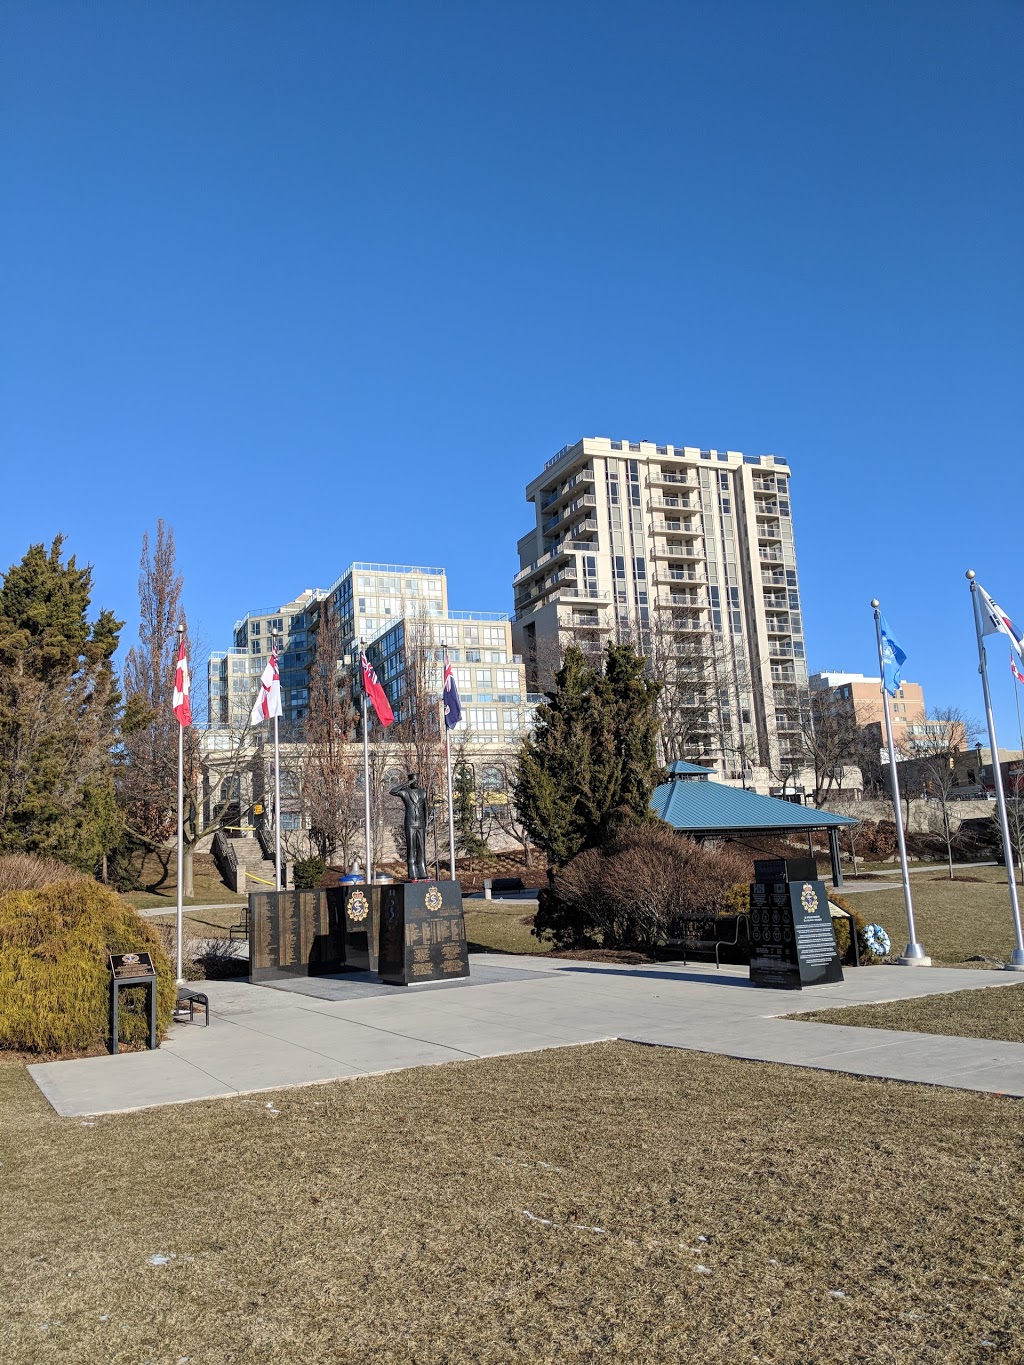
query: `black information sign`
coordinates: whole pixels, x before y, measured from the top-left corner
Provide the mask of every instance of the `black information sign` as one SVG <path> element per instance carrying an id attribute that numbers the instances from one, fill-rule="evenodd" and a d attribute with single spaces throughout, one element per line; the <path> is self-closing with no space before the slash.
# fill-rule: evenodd
<path id="1" fill-rule="evenodd" d="M 816 861 L 810 858 L 793 858 L 789 859 L 755 860 L 754 865 L 754 883 L 762 883 L 815 881 L 818 876 Z"/>
<path id="2" fill-rule="evenodd" d="M 839 983 L 844 979 L 836 944 L 826 889 L 821 881 L 808 879 L 799 881 L 771 881 L 754 883 L 750 889 L 751 946 L 750 980 L 757 984 L 782 989 L 800 989 L 804 986 Z"/>
<path id="3" fill-rule="evenodd" d="M 156 973 L 151 956 L 148 952 L 109 954 L 110 971 L 113 977 L 120 982 L 147 980 L 155 977 Z"/>
<path id="4" fill-rule="evenodd" d="M 119 1013 L 121 989 L 142 986 L 149 989 L 149 1049 L 157 1049 L 157 977 L 150 953 L 141 951 L 107 955 L 111 974 L 111 1052 L 117 1055 L 119 1048 Z"/>
<path id="5" fill-rule="evenodd" d="M 380 977 L 388 984 L 406 985 L 470 976 L 460 884 L 454 881 L 423 881 L 385 886 L 380 889 Z"/>

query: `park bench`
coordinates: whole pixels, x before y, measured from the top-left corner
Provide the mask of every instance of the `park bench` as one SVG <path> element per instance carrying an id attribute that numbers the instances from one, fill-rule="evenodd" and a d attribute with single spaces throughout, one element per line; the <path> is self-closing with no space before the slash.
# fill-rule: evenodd
<path id="1" fill-rule="evenodd" d="M 499 896 L 510 893 L 521 893 L 526 889 L 521 877 L 507 877 L 505 878 L 485 878 L 483 884 L 484 898 L 489 900 L 493 898 L 495 894 Z"/>
<path id="2" fill-rule="evenodd" d="M 687 952 L 715 952 L 716 968 L 720 968 L 720 951 L 723 946 L 738 947 L 740 930 L 744 930 L 748 944 L 750 940 L 749 915 L 742 913 L 734 916 L 720 917 L 712 915 L 687 918 L 682 921 L 682 933 L 678 939 L 671 941 L 670 946 L 679 946 L 682 950 L 684 966 L 687 962 Z M 718 931 L 724 927 L 732 927 L 732 936 L 722 936 Z"/>
<path id="3" fill-rule="evenodd" d="M 209 1025 L 209 1004 L 207 995 L 193 990 L 180 984 L 177 989 L 177 998 L 174 1012 L 176 1016 L 183 1014 L 187 1008 L 190 1023 L 195 1023 L 195 1010 L 197 1006 L 203 1011 L 205 1027 Z"/>

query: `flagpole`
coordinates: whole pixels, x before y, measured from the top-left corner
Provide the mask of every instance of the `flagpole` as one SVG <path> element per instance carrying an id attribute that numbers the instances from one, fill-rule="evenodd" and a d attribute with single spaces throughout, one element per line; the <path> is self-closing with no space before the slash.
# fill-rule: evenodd
<path id="1" fill-rule="evenodd" d="M 917 941 L 903 823 L 900 802 L 899 782 L 888 692 L 885 685 L 883 648 L 879 602 L 876 598 L 871 601 L 875 622 L 885 729 L 889 761 L 890 778 L 907 921 L 909 941 L 904 954 L 898 961 L 900 965 L 917 966 L 928 966 L 932 963 L 921 944 Z"/>
<path id="2" fill-rule="evenodd" d="M 183 849 L 184 844 L 183 831 L 184 800 L 183 763 L 183 741 L 184 727 L 179 721 L 178 727 L 177 772 L 177 863 L 176 924 L 176 980 L 179 985 L 183 982 Z M 177 626 L 177 639 L 178 647 L 175 658 L 180 655 L 185 631 L 184 623 Z"/>
<path id="3" fill-rule="evenodd" d="M 1017 893 L 1016 878 L 1001 771 L 998 746 L 988 678 L 986 653 L 984 645 L 980 605 L 974 571 L 969 569 L 965 574 L 969 581 L 973 604 L 979 657 L 979 671 L 981 675 L 990 747 L 991 763 L 1012 913 L 1016 945 L 1011 954 L 1009 963 L 1005 964 L 1007 970 L 1024 971 L 1024 937 L 1022 931 L 1020 910 Z"/>
<path id="4" fill-rule="evenodd" d="M 1021 762 L 1024 762 L 1024 729 L 1022 725 L 1019 688 L 1022 684 L 1018 682 L 1014 664 L 1014 691 L 1018 724 L 1018 734 L 1020 746 Z M 1021 780 L 1018 767 L 1018 774 L 1016 782 L 1017 815 L 1014 816 L 1019 839 L 1021 834 L 1020 805 Z M 1018 852 L 1023 877 L 1024 875 L 1024 841 L 1021 842 Z"/>
<path id="5" fill-rule="evenodd" d="M 456 881 L 456 846 L 455 842 L 451 759 L 450 742 L 450 733 L 444 713 L 444 707 L 442 702 L 442 722 L 444 726 L 447 782 L 447 803 L 448 825 L 450 845 L 450 876 L 452 881 Z M 444 649 L 444 665 L 448 666 L 448 650 L 445 644 Z"/>
<path id="6" fill-rule="evenodd" d="M 365 680 L 360 672 L 362 691 L 362 718 L 364 773 L 365 839 L 365 857 L 364 882 L 368 885 L 372 883 L 372 846 L 371 823 L 370 772 L 368 734 L 369 723 Z M 360 661 L 365 650 L 365 642 L 360 640 Z"/>

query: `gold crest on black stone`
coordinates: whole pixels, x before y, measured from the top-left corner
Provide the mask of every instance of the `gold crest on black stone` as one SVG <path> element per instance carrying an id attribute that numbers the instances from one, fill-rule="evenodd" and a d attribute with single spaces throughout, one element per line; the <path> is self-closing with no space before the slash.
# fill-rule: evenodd
<path id="1" fill-rule="evenodd" d="M 461 889 L 457 881 L 438 881 L 389 885 L 381 888 L 380 921 L 380 977 L 387 984 L 405 985 L 469 977 L 469 968 Z"/>

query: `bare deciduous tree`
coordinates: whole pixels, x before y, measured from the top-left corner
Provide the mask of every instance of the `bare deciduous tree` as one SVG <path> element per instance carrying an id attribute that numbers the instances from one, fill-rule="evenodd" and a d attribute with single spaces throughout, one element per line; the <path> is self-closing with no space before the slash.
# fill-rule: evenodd
<path id="1" fill-rule="evenodd" d="M 363 819 L 358 789 L 359 761 L 351 746 L 356 732 L 357 713 L 351 699 L 348 676 L 340 660 L 341 646 L 338 618 L 328 611 L 321 618 L 316 635 L 315 659 L 310 670 L 309 700 L 304 729 L 305 746 L 299 777 L 301 809 L 308 826 L 310 842 L 325 863 L 337 855 L 347 867 L 356 852 Z"/>
<path id="2" fill-rule="evenodd" d="M 946 848 L 949 879 L 954 879 L 953 851 L 960 823 L 953 809 L 953 794 L 956 786 L 955 759 L 957 754 L 968 747 L 978 729 L 977 723 L 956 706 L 933 709 L 923 731 L 911 732 L 899 743 L 905 761 L 900 766 L 901 783 L 906 797 L 908 826 L 910 801 L 913 796 L 922 796 L 939 805 L 942 832 Z"/>

